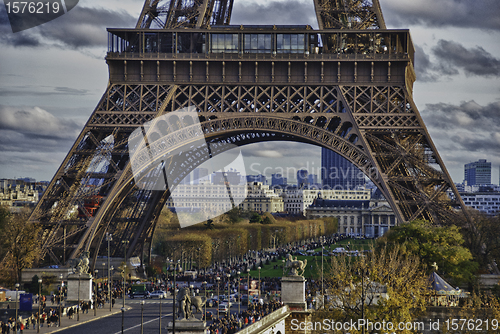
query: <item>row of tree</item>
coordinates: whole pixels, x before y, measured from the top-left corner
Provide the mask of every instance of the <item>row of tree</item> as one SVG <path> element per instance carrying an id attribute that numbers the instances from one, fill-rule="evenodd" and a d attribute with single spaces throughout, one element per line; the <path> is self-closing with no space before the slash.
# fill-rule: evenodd
<path id="1" fill-rule="evenodd" d="M 212 222 L 198 225 L 183 229 L 177 229 L 175 214 L 168 212 L 163 212 L 156 230 L 153 245 L 154 253 L 163 257 L 178 259 L 192 259 L 202 268 L 209 266 L 215 261 L 220 261 L 240 256 L 251 250 L 260 250 L 266 248 L 276 247 L 280 245 L 311 239 L 319 236 L 332 234 L 337 232 L 337 222 L 333 217 L 320 220 L 302 220 L 291 222 L 276 219 L 269 214 L 259 215 L 260 220 L 254 218 L 256 214 L 250 214 L 251 222 L 239 220 L 235 223 L 228 221 L 227 217 L 221 217 L 217 223 Z"/>

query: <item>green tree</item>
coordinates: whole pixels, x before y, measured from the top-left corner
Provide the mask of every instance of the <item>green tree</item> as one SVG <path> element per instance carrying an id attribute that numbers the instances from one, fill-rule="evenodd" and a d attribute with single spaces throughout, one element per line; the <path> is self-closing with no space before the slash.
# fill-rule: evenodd
<path id="1" fill-rule="evenodd" d="M 230 223 L 234 223 L 233 224 L 241 222 L 243 220 L 242 215 L 242 209 L 241 209 L 238 207 L 234 207 L 225 214 L 228 218 Z"/>
<path id="2" fill-rule="evenodd" d="M 253 213 L 250 219 L 250 223 L 261 223 L 262 221 L 262 220 L 261 216 L 257 213 Z"/>
<path id="3" fill-rule="evenodd" d="M 493 265 L 493 260 L 498 261 L 500 258 L 500 216 L 494 217 L 488 217 L 478 212 L 471 212 L 471 216 L 473 216 L 475 228 L 464 229 L 463 234 L 465 239 L 465 243 L 472 253 L 474 257 L 480 264 L 482 268 L 486 268 L 491 265 Z"/>
<path id="4" fill-rule="evenodd" d="M 268 225 L 273 224 L 273 223 L 269 217 L 267 216 L 265 216 L 264 219 L 262 219 L 261 223 L 264 224 Z"/>
<path id="5" fill-rule="evenodd" d="M 430 269 L 434 261 L 439 267 L 439 272 L 447 277 L 455 284 L 472 281 L 479 265 L 473 261 L 473 257 L 469 249 L 463 246 L 464 239 L 458 227 L 454 226 L 442 227 L 432 225 L 426 221 L 414 221 L 409 223 L 392 228 L 384 237 L 379 239 L 378 245 L 383 247 L 387 244 L 389 247 L 396 244 L 401 246 L 402 250 L 406 253 L 418 256 L 425 265 Z"/>

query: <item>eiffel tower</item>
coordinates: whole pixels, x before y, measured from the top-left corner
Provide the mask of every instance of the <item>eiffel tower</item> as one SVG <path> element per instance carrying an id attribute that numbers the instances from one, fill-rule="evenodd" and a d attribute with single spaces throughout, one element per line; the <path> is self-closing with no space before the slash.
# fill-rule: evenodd
<path id="1" fill-rule="evenodd" d="M 43 225 L 43 262 L 63 265 L 88 250 L 95 264 L 98 254 L 106 254 L 106 234 L 112 234 L 111 257 L 123 254 L 122 243 L 127 242 L 127 257 L 148 253 L 158 217 L 176 182 L 203 162 L 224 150 L 227 143 L 238 146 L 265 141 L 291 141 L 307 143 L 333 150 L 361 169 L 383 193 L 401 222 L 424 218 L 435 224 L 446 224 L 462 219 L 465 207 L 425 126 L 412 98 L 416 75 L 414 69 L 414 48 L 408 30 L 387 30 L 378 0 L 314 0 L 319 29 L 308 26 L 233 26 L 230 21 L 234 0 L 146 0 L 135 29 L 108 29 L 109 49 L 106 58 L 109 68 L 109 86 L 33 212 L 30 219 Z M 170 135 L 167 142 L 152 139 L 148 146 L 151 162 L 140 180 L 134 177 L 129 156 L 128 140 L 135 130 L 161 116 L 186 107 L 195 108 L 206 142 L 214 144 L 218 151 L 187 147 L 184 161 L 175 161 L 171 150 L 184 146 L 182 136 Z M 160 170 L 157 166 L 166 166 L 175 180 L 162 191 L 138 186 Z M 185 119 L 171 119 L 165 127 L 177 128 L 191 124 Z M 449 199 L 447 192 L 454 194 L 455 201 Z"/>

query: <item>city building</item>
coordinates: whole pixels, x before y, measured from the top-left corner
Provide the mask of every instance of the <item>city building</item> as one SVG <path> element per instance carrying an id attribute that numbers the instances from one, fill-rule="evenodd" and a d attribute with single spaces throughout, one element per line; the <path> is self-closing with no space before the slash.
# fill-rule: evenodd
<path id="1" fill-rule="evenodd" d="M 308 184 L 308 171 L 303 169 L 297 171 L 297 187 L 300 188 L 306 187 Z"/>
<path id="2" fill-rule="evenodd" d="M 318 175 L 314 174 L 309 174 L 308 177 L 308 181 L 309 185 L 316 186 L 318 186 L 319 185 L 318 180 Z"/>
<path id="3" fill-rule="evenodd" d="M 478 192 L 474 193 L 459 193 L 466 206 L 470 207 L 486 214 L 495 216 L 500 213 L 500 192 Z"/>
<path id="4" fill-rule="evenodd" d="M 306 210 L 314 201 L 319 196 L 324 199 L 349 200 L 370 200 L 371 196 L 371 190 L 345 190 L 323 189 L 288 189 L 282 193 L 284 204 L 284 211 L 293 214 L 305 214 Z"/>
<path id="5" fill-rule="evenodd" d="M 12 211 L 16 211 L 20 208 L 26 206 L 31 206 L 38 202 L 39 198 L 39 192 L 35 184 L 20 182 L 10 182 L 13 180 L 2 180 L 0 183 L 1 186 L 0 191 L 0 205 L 9 207 Z"/>
<path id="6" fill-rule="evenodd" d="M 261 182 L 247 182 L 247 197 L 239 206 L 241 209 L 249 211 L 266 212 L 284 212 L 284 204 L 283 199 L 280 195 L 281 191 L 275 190 L 270 188 L 269 185 L 266 185 Z"/>
<path id="7" fill-rule="evenodd" d="M 464 184 L 469 186 L 480 185 L 491 185 L 491 162 L 489 162 L 485 159 L 481 159 L 477 161 L 469 163 L 464 165 Z"/>
<path id="8" fill-rule="evenodd" d="M 349 190 L 356 189 L 365 184 L 365 177 L 362 171 L 360 170 L 350 162 L 335 152 L 328 149 L 322 148 L 321 159 L 321 179 L 323 187 L 329 189 Z"/>
<path id="9" fill-rule="evenodd" d="M 282 187 L 287 185 L 287 178 L 282 176 L 282 174 L 272 174 L 271 180 L 271 184 L 273 187 L 278 186 Z"/>
<path id="10" fill-rule="evenodd" d="M 371 199 L 353 200 L 325 199 L 318 197 L 306 210 L 306 217 L 311 218 L 336 217 L 338 221 L 338 233 L 346 234 L 363 235 L 370 238 L 380 237 L 391 228 L 398 224 L 396 216 L 386 201 L 375 198 Z"/>
<path id="11" fill-rule="evenodd" d="M 177 211 L 205 212 L 208 215 L 216 215 L 221 214 L 232 209 L 233 205 L 238 206 L 246 197 L 246 184 L 236 185 L 214 184 L 204 183 L 198 184 L 179 184 L 174 190 L 166 202 L 166 206 Z"/>

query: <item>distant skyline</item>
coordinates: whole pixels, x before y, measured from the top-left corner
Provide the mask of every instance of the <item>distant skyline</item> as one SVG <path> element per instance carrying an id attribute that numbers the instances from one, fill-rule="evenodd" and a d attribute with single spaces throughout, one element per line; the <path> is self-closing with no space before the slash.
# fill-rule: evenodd
<path id="1" fill-rule="evenodd" d="M 107 66 L 104 59 L 107 49 L 107 27 L 134 27 L 143 5 L 144 0 L 82 0 L 71 12 L 47 24 L 15 34 L 10 30 L 4 6 L 0 4 L 0 120 L 0 178 L 32 177 L 38 180 L 50 180 L 66 155 L 105 91 L 108 80 Z M 409 29 L 416 48 L 415 68 L 417 75 L 413 98 L 454 182 L 462 182 L 464 175 L 464 164 L 482 159 L 492 161 L 492 183 L 498 183 L 500 159 L 500 22 L 500 0 L 463 1 L 459 0 L 380 0 L 387 27 Z M 265 0 L 251 1 L 235 0 L 231 24 L 309 24 L 316 28 L 317 24 L 312 0 Z M 266 142 L 241 148 L 247 164 L 260 164 L 259 169 L 267 168 L 268 176 L 281 170 L 320 167 L 320 148 L 305 144 L 282 142 Z M 286 175 L 291 182 L 297 175 Z"/>

